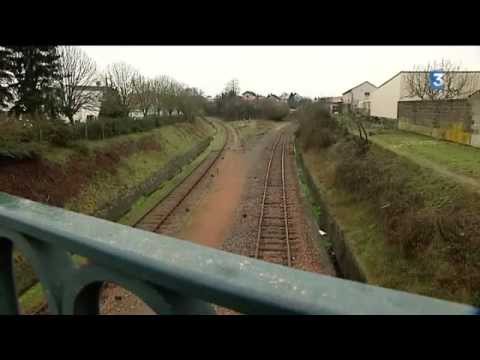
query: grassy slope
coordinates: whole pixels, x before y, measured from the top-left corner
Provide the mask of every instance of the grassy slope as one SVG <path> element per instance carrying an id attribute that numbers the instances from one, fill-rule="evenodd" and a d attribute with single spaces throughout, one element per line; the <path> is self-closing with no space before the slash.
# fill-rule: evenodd
<path id="1" fill-rule="evenodd" d="M 121 136 L 101 141 L 85 141 L 77 142 L 75 148 L 63 148 L 53 147 L 46 144 L 38 144 L 36 148 L 45 160 L 62 164 L 67 162 L 70 156 L 75 155 L 80 147 L 86 147 L 90 150 L 106 149 L 113 145 L 128 141 L 137 141 L 147 136 L 152 136 L 163 145 L 161 151 L 149 151 L 136 153 L 122 160 L 118 167 L 115 176 L 107 172 L 99 171 L 97 175 L 81 195 L 68 202 L 65 207 L 82 213 L 91 214 L 100 206 L 106 202 L 114 199 L 121 190 L 135 186 L 143 182 L 172 158 L 187 151 L 196 143 L 213 134 L 214 129 L 204 121 L 198 121 L 195 125 L 185 123 L 166 126 L 148 132 Z M 23 279 L 25 283 L 21 290 L 22 294 L 19 300 L 21 308 L 27 312 L 32 311 L 45 301 L 43 289 L 39 283 L 26 290 L 27 286 L 36 282 L 29 276 Z M 83 258 L 74 255 L 74 262 L 78 264 L 84 262 Z M 29 263 L 21 263 L 24 268 L 28 268 L 27 273 L 31 273 Z M 16 276 L 22 276 L 17 270 L 23 271 L 16 268 Z"/>
<path id="2" fill-rule="evenodd" d="M 358 260 L 370 283 L 390 288 L 394 288 L 430 296 L 463 302 L 474 301 L 461 285 L 455 283 L 455 274 L 449 262 L 442 254 L 442 244 L 436 243 L 421 257 L 407 259 L 402 256 L 398 247 L 392 244 L 387 244 L 383 231 L 382 224 L 375 214 L 372 204 L 366 201 L 355 200 L 351 195 L 333 186 L 335 161 L 333 155 L 327 151 L 323 151 L 319 153 L 309 152 L 304 155 L 305 165 L 309 168 L 318 187 L 328 204 L 332 214 L 344 230 L 347 240 Z M 464 191 L 459 185 L 440 177 L 436 176 L 430 171 L 411 164 L 406 164 L 407 160 L 398 156 L 391 165 L 403 169 L 410 168 L 409 175 L 409 186 L 418 191 L 422 191 L 429 200 L 426 206 L 439 207 L 455 198 L 458 193 Z M 442 286 L 446 279 L 449 286 Z M 378 150 L 378 156 L 382 156 L 382 151 Z"/>
<path id="3" fill-rule="evenodd" d="M 385 148 L 405 156 L 421 160 L 424 159 L 434 162 L 448 170 L 480 180 L 480 149 L 468 146 L 435 139 L 421 135 L 398 130 L 396 131 L 391 131 L 381 134 L 372 136 L 371 140 Z"/>
<path id="4" fill-rule="evenodd" d="M 138 185 L 142 183 L 150 177 L 170 160 L 174 157 L 187 151 L 196 143 L 212 133 L 213 129 L 202 121 L 198 123 L 196 127 L 191 124 L 186 123 L 166 126 L 149 132 L 148 135 L 153 135 L 155 139 L 162 147 L 161 151 L 151 151 L 135 153 L 127 158 L 122 159 L 116 173 L 112 174 L 106 171 L 99 171 L 95 178 L 81 194 L 67 203 L 65 207 L 72 210 L 87 214 L 91 214 L 100 207 L 118 197 L 120 192 Z M 136 136 L 130 140 L 136 141 L 142 138 Z M 97 148 L 103 144 L 95 144 L 94 147 Z M 122 141 L 122 139 L 112 139 L 110 140 Z"/>
<path id="5" fill-rule="evenodd" d="M 216 133 L 213 140 L 204 152 L 197 157 L 194 161 L 184 167 L 180 173 L 170 180 L 162 184 L 158 190 L 148 196 L 140 198 L 133 206 L 131 210 L 118 221 L 123 224 L 133 226 L 146 213 L 154 207 L 168 195 L 179 183 L 193 172 L 210 153 L 212 151 L 220 150 L 225 142 L 226 136 L 224 128 L 220 126 L 216 122 Z"/>

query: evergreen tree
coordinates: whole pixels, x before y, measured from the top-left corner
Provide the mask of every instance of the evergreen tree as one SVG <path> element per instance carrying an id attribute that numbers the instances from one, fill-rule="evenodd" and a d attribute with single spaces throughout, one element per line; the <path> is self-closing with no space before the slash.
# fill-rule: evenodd
<path id="1" fill-rule="evenodd" d="M 12 71 L 13 52 L 8 48 L 0 47 L 0 108 L 8 107 L 8 105 L 12 103 L 14 99 L 13 92 L 11 85 L 14 81 L 14 77 Z"/>
<path id="2" fill-rule="evenodd" d="M 53 116 L 56 112 L 55 109 L 56 105 L 55 94 L 55 83 L 59 80 L 58 63 L 59 56 L 55 46 L 43 46 L 37 47 L 25 46 L 23 47 L 16 46 L 6 48 L 13 52 L 11 69 L 16 82 L 9 87 L 15 92 L 18 99 L 12 109 L 15 114 L 28 113 L 47 113 Z"/>
<path id="3" fill-rule="evenodd" d="M 118 91 L 114 88 L 107 86 L 104 91 L 99 116 L 102 117 L 117 117 L 128 116 L 128 109 L 122 104 L 120 96 Z"/>

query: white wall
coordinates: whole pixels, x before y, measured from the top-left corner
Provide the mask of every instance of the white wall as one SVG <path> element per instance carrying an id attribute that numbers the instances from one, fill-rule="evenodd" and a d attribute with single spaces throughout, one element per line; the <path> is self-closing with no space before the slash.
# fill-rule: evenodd
<path id="1" fill-rule="evenodd" d="M 408 93 L 406 81 L 407 73 L 401 73 L 371 94 L 371 115 L 374 116 L 396 119 L 397 117 L 398 101 L 413 100 L 419 100 L 419 98 L 412 97 L 408 97 Z M 468 89 L 464 93 L 468 94 L 480 88 L 480 73 L 469 73 L 470 80 Z"/>
<path id="2" fill-rule="evenodd" d="M 355 107 L 358 107 L 359 102 L 361 101 L 368 100 L 371 96 L 374 91 L 376 91 L 377 88 L 369 83 L 363 83 L 363 84 L 355 88 L 348 93 L 342 96 L 343 100 L 344 103 L 351 104 Z M 365 94 L 366 92 L 370 93 L 370 96 L 366 96 Z"/>
<path id="3" fill-rule="evenodd" d="M 344 95 L 342 95 L 342 99 L 343 103 L 347 104 L 351 104 L 352 102 L 353 95 L 352 92 L 350 92 Z"/>
<path id="4" fill-rule="evenodd" d="M 377 88 L 369 83 L 365 83 L 352 90 L 353 98 L 353 102 L 352 102 L 354 107 L 358 107 L 359 101 L 361 101 L 368 100 L 371 96 L 376 90 Z M 366 92 L 371 94 L 368 96 L 365 95 Z"/>
<path id="5" fill-rule="evenodd" d="M 404 74 L 400 74 L 394 78 L 372 93 L 370 97 L 370 112 L 371 116 L 383 117 L 387 118 L 396 119 L 397 115 L 398 102 L 400 99 L 401 94 L 402 76 Z"/>
<path id="6" fill-rule="evenodd" d="M 76 121 L 85 122 L 88 116 L 90 115 L 96 117 L 94 118 L 98 118 L 100 110 L 100 107 L 96 108 L 98 109 L 80 109 L 74 116 L 74 120 Z"/>
<path id="7" fill-rule="evenodd" d="M 98 90 L 93 91 L 89 90 L 81 90 L 84 91 L 93 92 L 97 100 L 95 104 L 90 104 L 89 106 L 80 108 L 80 109 L 74 116 L 74 121 L 77 121 L 84 122 L 87 120 L 87 116 L 92 116 L 96 118 L 98 118 L 101 106 L 102 98 L 103 96 L 103 92 Z"/>

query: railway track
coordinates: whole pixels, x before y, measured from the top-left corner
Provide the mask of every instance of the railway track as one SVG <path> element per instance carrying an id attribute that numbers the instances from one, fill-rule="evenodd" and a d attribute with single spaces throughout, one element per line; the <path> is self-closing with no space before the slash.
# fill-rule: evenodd
<path id="1" fill-rule="evenodd" d="M 197 168 L 191 175 L 186 178 L 164 199 L 140 219 L 134 226 L 141 229 L 158 233 L 170 233 L 174 224 L 172 220 L 176 211 L 179 207 L 208 173 L 224 152 L 230 140 L 231 135 L 229 130 L 226 126 L 222 124 L 226 137 L 225 141 L 220 150 L 212 152 Z"/>
<path id="2" fill-rule="evenodd" d="M 263 193 L 261 201 L 255 252 L 255 258 L 288 266 L 291 266 L 294 259 L 292 251 L 293 249 L 293 243 L 298 239 L 293 228 L 293 218 L 289 200 L 289 190 L 287 180 L 287 161 L 289 145 L 288 137 L 284 133 L 280 133 L 271 150 L 270 157 L 266 167 Z"/>
<path id="3" fill-rule="evenodd" d="M 193 190 L 208 173 L 224 152 L 230 140 L 231 135 L 228 127 L 223 124 L 222 125 L 226 135 L 225 141 L 220 150 L 214 151 L 197 167 L 191 175 L 186 177 L 166 198 L 161 201 L 151 210 L 135 223 L 134 227 L 159 233 L 164 231 L 168 222 L 174 215 L 175 211 Z M 48 305 L 45 301 L 41 306 L 29 313 L 29 315 L 41 315 L 48 314 Z"/>

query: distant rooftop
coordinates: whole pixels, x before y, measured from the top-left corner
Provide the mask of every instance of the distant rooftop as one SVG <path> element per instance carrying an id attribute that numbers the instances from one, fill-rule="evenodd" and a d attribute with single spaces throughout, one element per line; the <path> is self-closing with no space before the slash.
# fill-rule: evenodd
<path id="1" fill-rule="evenodd" d="M 344 95 L 350 92 L 356 88 L 367 83 L 376 88 L 377 88 L 376 86 L 368 81 L 365 81 L 360 84 L 348 90 L 341 95 Z"/>

